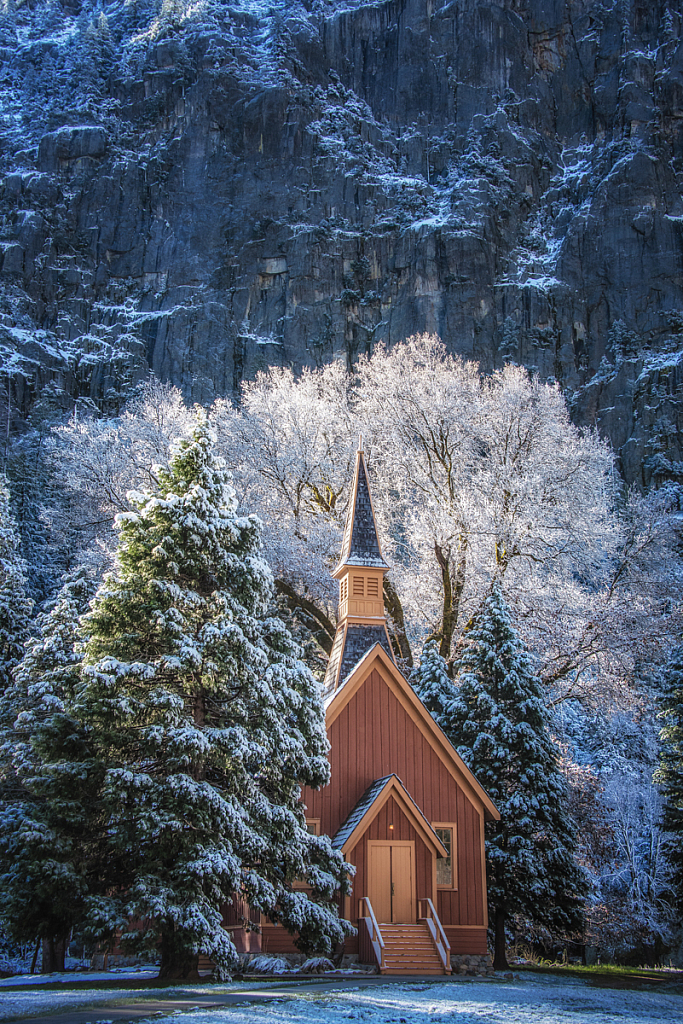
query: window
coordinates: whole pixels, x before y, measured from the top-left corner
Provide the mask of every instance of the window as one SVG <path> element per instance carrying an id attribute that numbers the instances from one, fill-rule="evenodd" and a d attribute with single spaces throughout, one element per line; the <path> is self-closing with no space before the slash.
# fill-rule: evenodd
<path id="1" fill-rule="evenodd" d="M 348 578 L 344 578 L 341 583 L 340 594 L 340 598 L 342 602 L 347 599 L 348 591 Z"/>
<path id="2" fill-rule="evenodd" d="M 352 582 L 352 593 L 354 597 L 364 597 L 364 578 L 354 576 Z"/>
<path id="3" fill-rule="evenodd" d="M 447 857 L 436 858 L 437 888 L 457 889 L 456 853 L 456 828 L 454 824 L 434 824 L 433 829 L 448 853 Z"/>
<path id="4" fill-rule="evenodd" d="M 367 597 L 379 597 L 378 580 L 375 578 L 369 578 L 367 581 Z"/>

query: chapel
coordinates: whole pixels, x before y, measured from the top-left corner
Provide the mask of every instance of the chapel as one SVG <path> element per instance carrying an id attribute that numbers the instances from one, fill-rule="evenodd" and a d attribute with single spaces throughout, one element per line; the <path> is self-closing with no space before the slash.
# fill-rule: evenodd
<path id="1" fill-rule="evenodd" d="M 361 962 L 376 964 L 382 973 L 403 974 L 451 973 L 451 956 L 487 953 L 487 903 L 484 840 L 484 822 L 500 818 L 496 807 L 429 713 L 397 666 L 387 629 L 383 598 L 383 579 L 389 568 L 381 551 L 364 454 L 359 444 L 340 560 L 333 574 L 340 584 L 338 624 L 324 683 L 327 733 L 330 744 L 331 782 L 325 789 L 303 791 L 308 828 L 317 834 L 327 834 L 356 870 L 352 895 L 344 898 L 340 914 L 357 926 L 358 936 L 346 940 L 344 953 L 357 953 Z M 296 952 L 293 938 L 284 928 L 264 921 L 260 935 L 250 933 L 264 953 Z"/>

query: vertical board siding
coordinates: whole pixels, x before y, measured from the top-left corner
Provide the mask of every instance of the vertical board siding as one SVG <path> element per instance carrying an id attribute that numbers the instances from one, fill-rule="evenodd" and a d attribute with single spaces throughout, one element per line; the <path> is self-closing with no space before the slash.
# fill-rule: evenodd
<path id="1" fill-rule="evenodd" d="M 450 945 L 452 955 L 465 955 L 487 954 L 487 928 L 463 928 L 443 926 Z"/>
<path id="2" fill-rule="evenodd" d="M 360 963 L 369 964 L 373 964 L 377 963 L 368 928 L 364 920 L 358 920 L 358 932 L 357 945 Z M 347 940 L 344 947 L 345 953 L 350 951 Z"/>
<path id="3" fill-rule="evenodd" d="M 357 868 L 351 900 L 352 921 L 357 918 L 359 898 L 367 893 L 365 839 L 416 839 L 416 898 L 431 896 L 444 926 L 484 925 L 480 829 L 484 826 L 480 815 L 380 674 L 375 669 L 332 724 L 329 732 L 332 784 L 319 791 L 305 789 L 303 797 L 308 816 L 321 819 L 321 832 L 333 836 L 370 784 L 377 779 L 393 772 L 398 776 L 429 821 L 453 822 L 457 824 L 457 852 L 458 887 L 456 891 L 439 890 L 436 901 L 432 892 L 431 853 L 391 798 L 348 858 Z M 394 832 L 388 831 L 389 809 L 394 815 Z"/>

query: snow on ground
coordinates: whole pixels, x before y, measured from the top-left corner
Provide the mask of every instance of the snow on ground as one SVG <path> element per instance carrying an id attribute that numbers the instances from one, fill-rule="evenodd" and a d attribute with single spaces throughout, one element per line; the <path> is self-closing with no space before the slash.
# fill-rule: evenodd
<path id="1" fill-rule="evenodd" d="M 199 1009 L 176 1013 L 163 1018 L 169 1024 L 346 1024 L 347 1020 L 373 1024 L 561 1024 L 653 1024 L 683 1020 L 683 997 L 672 993 L 595 988 L 582 979 L 539 976 L 521 978 L 517 975 L 514 981 L 457 979 L 450 982 L 378 983 L 323 991 L 282 989 L 269 985 L 195 985 L 154 990 L 13 991 L 5 985 L 0 1000 L 0 1021 L 20 1016 L 132 1000 L 175 998 L 219 998 L 229 993 L 246 996 L 244 1002 L 209 1010 Z M 247 1002 L 248 990 L 280 992 L 277 998 L 255 1004 Z"/>
<path id="2" fill-rule="evenodd" d="M 169 1024 L 343 1024 L 350 1020 L 379 1024 L 520 1024 L 651 1024 L 683 1020 L 683 997 L 661 993 L 592 988 L 582 980 L 538 976 L 524 981 L 504 982 L 479 981 L 432 984 L 424 983 L 375 986 L 342 992 L 312 993 L 258 1005 L 245 1004 L 219 1010 L 186 1012 L 163 1018 Z"/>
<path id="3" fill-rule="evenodd" d="M 0 980 L 0 990 L 18 986 L 54 984 L 67 984 L 91 982 L 133 980 L 146 980 L 158 977 L 159 968 L 153 966 L 149 968 L 113 968 L 106 971 L 75 971 L 60 973 L 32 975 L 28 974 L 16 975 Z"/>
<path id="4" fill-rule="evenodd" d="M 34 989 L 17 989 L 0 982 L 0 1021 L 13 1020 L 18 1017 L 59 1011 L 63 1012 L 85 1006 L 100 1006 L 119 1001 L 138 1000 L 142 1002 L 146 999 L 162 1000 L 167 997 L 185 998 L 206 997 L 235 990 L 236 986 L 197 985 L 175 986 L 167 988 L 133 989 L 120 988 L 112 989 L 105 988 L 49 991 Z M 84 976 L 76 975 L 65 980 L 73 983 L 82 981 Z M 101 975 L 107 981 L 113 981 L 111 973 Z M 55 983 L 55 977 L 47 976 L 46 980 Z M 122 975 L 117 973 L 116 980 L 121 979 Z M 91 980 L 98 980 L 100 976 L 96 975 Z M 123 975 L 126 981 L 133 979 Z M 140 974 L 134 976 L 139 979 Z M 24 975 L 23 982 L 27 980 Z"/>

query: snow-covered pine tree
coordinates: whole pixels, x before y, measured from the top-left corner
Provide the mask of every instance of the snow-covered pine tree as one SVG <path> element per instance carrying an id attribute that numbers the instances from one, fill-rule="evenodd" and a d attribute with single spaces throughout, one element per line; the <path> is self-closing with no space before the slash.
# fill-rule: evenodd
<path id="1" fill-rule="evenodd" d="M 15 522 L 11 511 L 9 492 L 4 479 L 0 479 L 0 694 L 6 689 L 11 680 L 12 671 L 23 655 L 24 645 L 28 636 L 28 624 L 33 602 L 26 596 L 25 564 L 20 554 L 20 545 Z"/>
<path id="2" fill-rule="evenodd" d="M 436 722 L 444 729 L 448 729 L 448 711 L 456 695 L 455 687 L 447 672 L 445 659 L 440 655 L 438 641 L 430 640 L 425 645 L 422 652 L 419 666 L 411 673 L 411 683 L 417 694 Z"/>
<path id="3" fill-rule="evenodd" d="M 496 586 L 475 616 L 464 647 L 454 666 L 457 693 L 440 723 L 469 768 L 492 797 L 501 814 L 501 821 L 487 824 L 486 852 L 489 911 L 495 927 L 495 969 L 506 969 L 505 924 L 507 916 L 515 913 L 550 929 L 568 933 L 581 927 L 583 898 L 586 888 L 584 876 L 574 860 L 575 840 L 573 827 L 564 810 L 566 803 L 565 784 L 558 765 L 558 753 L 552 739 L 539 679 L 535 676 L 529 658 L 513 626 L 510 611 Z"/>
<path id="4" fill-rule="evenodd" d="M 64 969 L 64 948 L 71 928 L 82 920 L 87 882 L 85 872 L 88 850 L 88 827 L 95 819 L 92 794 L 84 784 L 98 768 L 91 761 L 83 729 L 68 711 L 80 679 L 79 621 L 96 589 L 89 570 L 80 567 L 67 576 L 55 602 L 37 620 L 37 635 L 28 640 L 25 655 L 15 670 L 13 680 L 0 698 L 1 758 L 4 785 L 0 813 L 0 873 L 3 879 L 0 916 L 7 932 L 20 943 L 43 939 L 43 973 Z"/>
<path id="5" fill-rule="evenodd" d="M 103 933 L 122 927 L 124 946 L 160 949 L 162 977 L 189 977 L 196 971 L 198 954 L 208 955 L 224 975 L 236 958 L 229 933 L 221 927 L 221 907 L 237 895 L 298 934 L 301 949 L 329 952 L 351 927 L 339 920 L 335 902 L 348 887 L 347 868 L 327 838 L 309 835 L 299 800 L 302 784 L 318 787 L 328 782 L 327 742 L 320 689 L 280 619 L 267 616 L 274 588 L 270 571 L 260 556 L 260 523 L 254 516 L 237 517 L 235 494 L 223 465 L 213 454 L 213 434 L 201 415 L 192 436 L 175 445 L 168 469 L 159 469 L 157 491 L 131 496 L 135 511 L 118 516 L 119 541 L 116 570 L 103 583 L 84 622 L 88 637 L 84 681 L 76 707 L 98 755 L 108 766 L 100 795 L 107 810 L 107 827 L 102 836 L 103 859 L 109 866 L 107 885 L 91 906 L 92 921 Z M 292 883 L 302 878 L 311 886 L 311 897 Z M 130 922 L 149 922 L 146 929 L 126 926 Z"/>
<path id="6" fill-rule="evenodd" d="M 666 668 L 664 691 L 660 716 L 664 724 L 660 733 L 661 747 L 659 767 L 655 775 L 655 780 L 661 787 L 665 802 L 663 821 L 664 828 L 671 838 L 667 844 L 669 857 L 673 870 L 676 907 L 683 915 L 683 646 L 678 646 L 673 651 Z"/>

